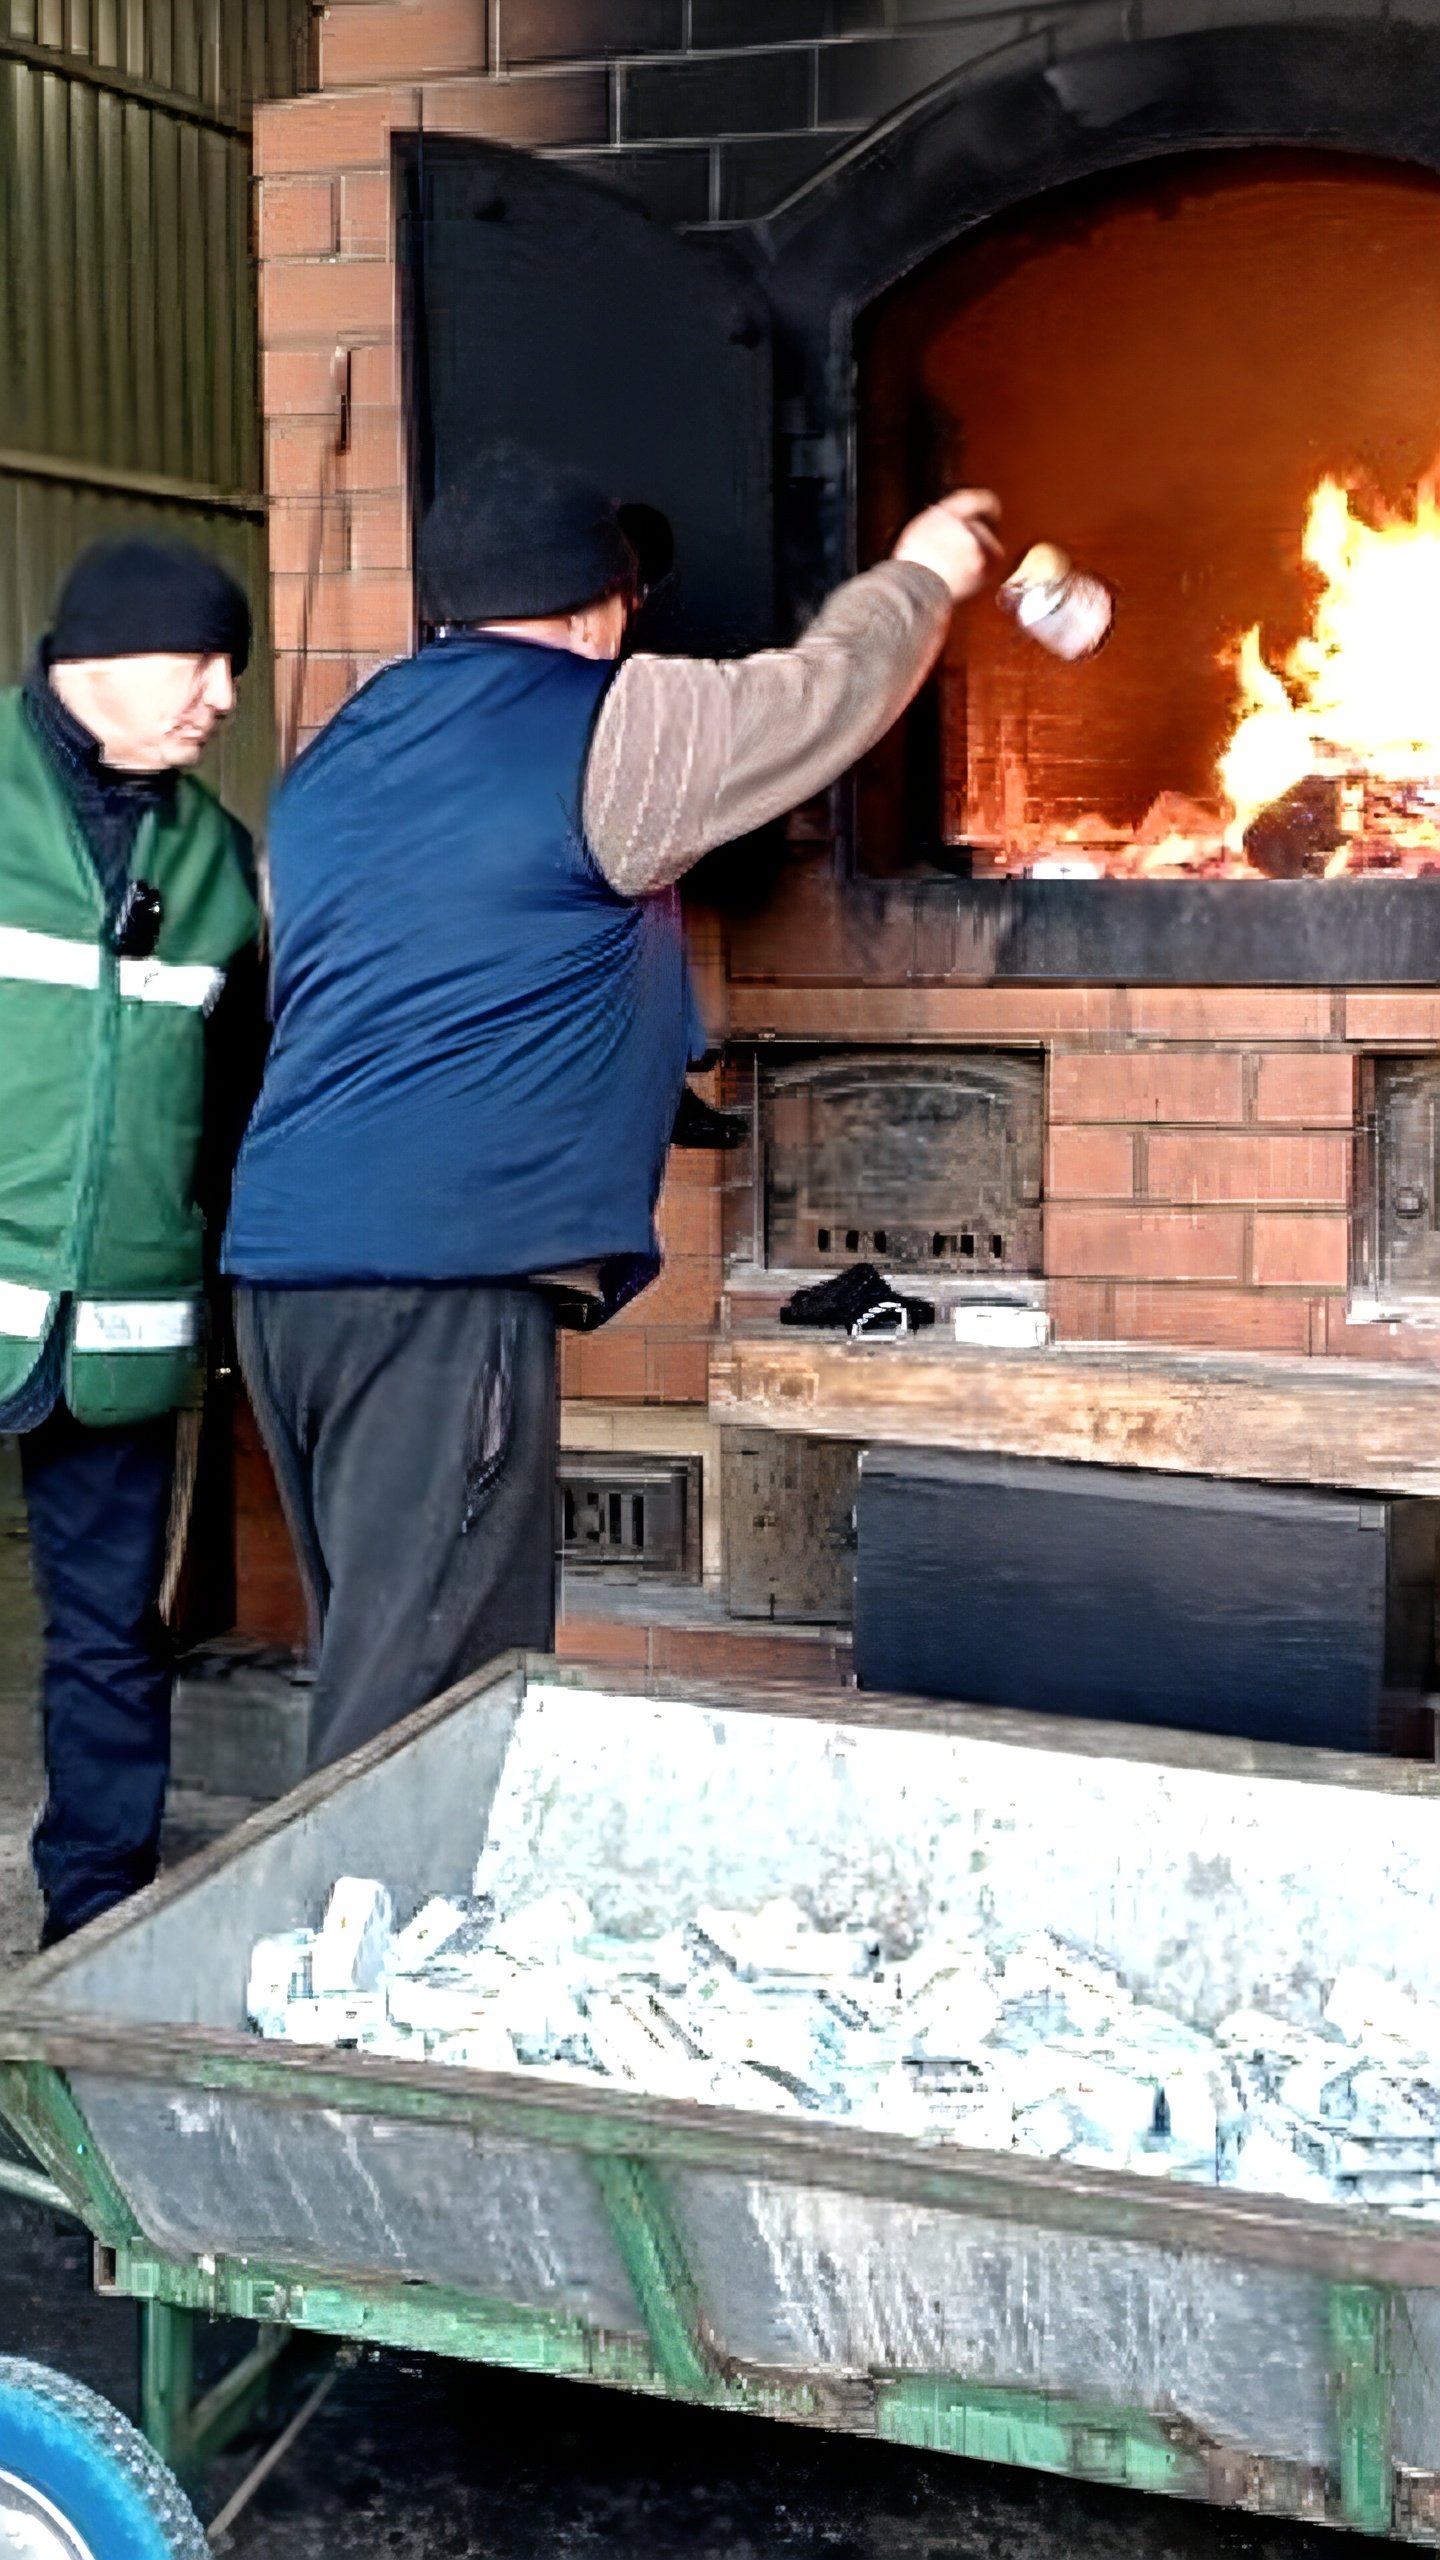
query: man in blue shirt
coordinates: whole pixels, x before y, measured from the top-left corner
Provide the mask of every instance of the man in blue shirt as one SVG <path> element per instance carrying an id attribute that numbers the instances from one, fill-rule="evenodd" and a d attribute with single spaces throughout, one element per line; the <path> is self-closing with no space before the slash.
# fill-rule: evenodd
<path id="1" fill-rule="evenodd" d="M 554 1641 L 555 1302 L 603 1321 L 659 1269 L 654 1215 L 687 1064 L 701 1043 L 686 972 L 675 882 L 704 851 L 781 814 L 836 778 L 898 715 L 940 653 L 954 602 L 981 589 L 999 552 L 988 493 L 961 493 L 907 527 L 892 559 L 838 592 L 797 647 L 730 663 L 637 655 L 616 666 L 637 588 L 636 562 L 615 509 L 580 476 L 506 446 L 433 507 L 418 545 L 422 610 L 435 638 L 364 687 L 299 761 L 278 793 L 271 826 L 275 1029 L 262 1096 L 240 1157 L 227 1247 L 243 1366 L 292 1526 L 320 1637 L 312 1756 L 327 1763 L 502 1650 Z"/>

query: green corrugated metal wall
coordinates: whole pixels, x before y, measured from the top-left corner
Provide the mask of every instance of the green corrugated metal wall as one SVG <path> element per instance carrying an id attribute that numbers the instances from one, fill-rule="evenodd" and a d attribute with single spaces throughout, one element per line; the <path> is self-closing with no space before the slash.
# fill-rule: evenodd
<path id="1" fill-rule="evenodd" d="M 94 535 L 138 522 L 166 525 L 215 550 L 244 578 L 264 634 L 266 575 L 249 190 L 249 113 L 256 98 L 293 94 L 309 73 L 310 0 L 0 0 L 0 683 L 13 680 L 42 629 L 56 585 L 71 557 Z M 253 824 L 261 815 L 273 754 L 269 665 L 262 648 L 210 777 Z"/>

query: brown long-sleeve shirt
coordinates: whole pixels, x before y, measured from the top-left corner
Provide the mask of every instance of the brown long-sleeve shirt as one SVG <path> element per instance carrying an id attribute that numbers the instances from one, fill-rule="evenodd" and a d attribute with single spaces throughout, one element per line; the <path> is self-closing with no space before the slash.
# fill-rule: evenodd
<path id="1" fill-rule="evenodd" d="M 609 883 L 623 895 L 640 896 L 672 884 L 703 854 L 788 812 L 833 782 L 876 743 L 912 699 L 943 647 L 953 607 L 949 589 L 936 574 L 916 564 L 889 561 L 849 581 L 829 599 L 798 645 L 727 662 L 640 654 L 623 664 L 601 707 L 585 775 L 583 815 L 587 841 Z M 589 1268 L 537 1276 L 571 1294 L 601 1295 L 598 1273 Z"/>
<path id="2" fill-rule="evenodd" d="M 608 881 L 624 895 L 639 896 L 675 882 L 701 855 L 790 811 L 833 782 L 877 742 L 912 698 L 940 654 L 953 608 L 948 588 L 935 573 L 917 564 L 887 561 L 837 589 L 798 644 L 729 662 L 638 654 L 622 666 L 601 707 L 586 771 L 583 814 L 588 842 Z"/>

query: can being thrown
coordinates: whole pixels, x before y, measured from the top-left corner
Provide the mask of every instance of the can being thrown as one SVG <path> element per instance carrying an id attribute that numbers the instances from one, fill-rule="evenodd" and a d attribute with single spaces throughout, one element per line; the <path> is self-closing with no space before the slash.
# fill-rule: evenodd
<path id="1" fill-rule="evenodd" d="M 1032 546 L 998 591 L 997 600 L 1023 631 L 1056 656 L 1073 662 L 1091 656 L 1108 636 L 1115 607 L 1109 590 L 1098 578 L 1075 569 L 1066 552 L 1049 543 Z"/>

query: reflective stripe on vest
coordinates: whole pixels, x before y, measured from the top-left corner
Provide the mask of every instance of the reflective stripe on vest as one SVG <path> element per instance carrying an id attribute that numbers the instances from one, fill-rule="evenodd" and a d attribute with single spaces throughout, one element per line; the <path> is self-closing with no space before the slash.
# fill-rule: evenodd
<path id="1" fill-rule="evenodd" d="M 122 999 L 179 1006 L 209 1013 L 222 990 L 225 971 L 202 964 L 176 965 L 152 958 L 138 959 L 121 958 L 118 969 L 119 992 Z"/>
<path id="2" fill-rule="evenodd" d="M 94 944 L 21 928 L 0 926 L 0 978 L 96 990 L 99 986 L 101 953 Z"/>
<path id="3" fill-rule="evenodd" d="M 0 978 L 98 990 L 101 978 L 101 952 L 96 945 L 21 928 L 0 926 Z M 153 958 L 122 958 L 118 965 L 119 994 L 123 1000 L 173 1005 L 209 1013 L 224 984 L 224 971 L 204 964 L 172 964 Z"/>
<path id="4" fill-rule="evenodd" d="M 52 1301 L 47 1290 L 0 1280 L 0 1337 L 38 1342 L 43 1336 Z"/>
<path id="5" fill-rule="evenodd" d="M 174 1351 L 194 1347 L 200 1339 L 201 1300 L 78 1301 L 74 1314 L 72 1345 L 75 1354 L 154 1350 Z"/>

